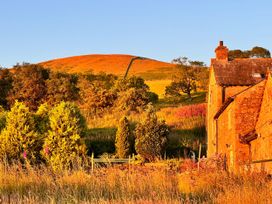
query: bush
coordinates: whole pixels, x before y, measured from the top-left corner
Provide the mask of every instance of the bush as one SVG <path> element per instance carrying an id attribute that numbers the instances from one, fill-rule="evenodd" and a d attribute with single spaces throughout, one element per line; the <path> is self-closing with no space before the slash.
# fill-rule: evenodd
<path id="1" fill-rule="evenodd" d="M 207 116 L 206 115 L 206 104 L 196 104 L 194 105 L 184 106 L 177 109 L 176 113 L 176 117 L 181 118 L 200 117 L 198 116 L 203 117 Z"/>
<path id="2" fill-rule="evenodd" d="M 85 145 L 80 143 L 80 139 L 83 134 L 85 130 L 85 122 L 79 111 L 77 107 L 71 103 L 67 102 L 62 102 L 56 106 L 50 111 L 49 118 L 49 122 L 50 128 L 46 136 L 45 142 L 43 148 L 43 154 L 46 160 L 52 167 L 55 170 L 67 169 L 67 168 L 71 167 L 73 162 L 78 161 L 79 157 L 85 155 L 86 151 Z"/>
<path id="3" fill-rule="evenodd" d="M 169 133 L 169 130 L 164 121 L 158 121 L 157 117 L 153 108 L 149 105 L 147 110 L 146 112 L 146 116 L 145 120 L 140 123 L 136 126 L 135 134 L 136 138 L 135 143 L 136 152 L 142 157 L 146 160 L 151 161 L 155 160 L 157 158 L 161 157 L 165 150 L 167 141 L 167 137 Z"/>
<path id="4" fill-rule="evenodd" d="M 7 113 L 6 122 L 6 127 L 2 131 L 0 135 L 0 154 L 3 159 L 5 156 L 8 161 L 12 160 L 27 159 L 33 161 L 38 158 L 41 145 L 41 139 L 37 133 L 35 129 L 35 125 L 33 116 L 30 112 L 28 107 L 26 107 L 23 103 L 16 101 L 10 112 Z"/>
<path id="5" fill-rule="evenodd" d="M 130 151 L 129 136 L 131 135 L 129 127 L 129 123 L 126 117 L 125 117 L 120 120 L 118 128 L 116 135 L 115 145 L 116 149 L 116 155 L 120 158 L 127 158 L 129 155 Z"/>
<path id="6" fill-rule="evenodd" d="M 49 127 L 49 112 L 50 108 L 47 103 L 43 103 L 45 104 L 40 105 L 37 111 L 34 116 L 35 118 L 36 127 L 37 131 L 41 134 L 45 134 L 48 131 Z"/>
<path id="7" fill-rule="evenodd" d="M 4 109 L 3 110 L 2 106 L 0 106 L 0 133 L 1 131 L 5 126 L 6 120 L 6 113 Z"/>

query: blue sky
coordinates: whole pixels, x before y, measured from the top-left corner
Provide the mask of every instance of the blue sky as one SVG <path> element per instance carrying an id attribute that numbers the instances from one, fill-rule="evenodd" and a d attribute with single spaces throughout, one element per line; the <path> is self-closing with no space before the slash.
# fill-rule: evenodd
<path id="1" fill-rule="evenodd" d="M 252 0 L 197 0 L 95 0 L 8 0 L 0 2 L 0 65 L 8 67 L 22 61 L 34 63 L 55 58 L 77 55 L 99 53 L 105 54 L 110 53 L 131 54 L 148 57 L 164 61 L 170 61 L 174 58 L 181 56 L 186 56 L 194 60 L 201 60 L 209 64 L 210 58 L 214 56 L 214 50 L 219 40 L 223 40 L 230 49 L 249 49 L 256 45 L 262 46 L 272 51 L 272 29 L 271 25 L 272 15 L 272 1 Z"/>

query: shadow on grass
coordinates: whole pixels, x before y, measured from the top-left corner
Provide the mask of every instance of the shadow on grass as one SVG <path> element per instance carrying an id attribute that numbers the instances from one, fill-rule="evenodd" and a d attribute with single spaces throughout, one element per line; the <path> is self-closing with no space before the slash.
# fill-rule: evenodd
<path id="1" fill-rule="evenodd" d="M 206 93 L 208 92 L 196 92 L 192 94 L 192 98 L 190 100 L 186 94 L 185 96 L 185 94 L 180 97 L 172 97 L 159 99 L 159 101 L 154 105 L 158 108 L 175 107 L 177 107 L 183 105 L 189 105 L 201 103 L 205 103 L 206 101 Z"/>
<path id="2" fill-rule="evenodd" d="M 184 150 L 187 149 L 193 150 L 198 156 L 199 146 L 201 143 L 202 145 L 202 152 L 201 156 L 205 155 L 206 153 L 206 130 L 205 126 L 200 126 L 202 127 L 197 127 L 190 129 L 177 129 L 171 130 L 169 137 L 166 153 L 168 157 L 184 157 Z"/>
<path id="3" fill-rule="evenodd" d="M 114 153 L 115 151 L 115 137 L 117 129 L 115 128 L 96 128 L 92 129 L 89 129 L 87 133 L 85 138 L 84 138 L 86 146 L 87 146 L 89 156 L 92 152 L 94 153 L 96 157 L 106 152 L 109 153 Z"/>

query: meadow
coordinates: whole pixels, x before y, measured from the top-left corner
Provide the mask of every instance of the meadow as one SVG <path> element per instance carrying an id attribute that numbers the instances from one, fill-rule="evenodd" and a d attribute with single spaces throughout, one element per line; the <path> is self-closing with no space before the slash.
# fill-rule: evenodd
<path id="1" fill-rule="evenodd" d="M 233 175 L 221 170 L 218 164 L 218 160 L 201 160 L 199 172 L 194 163 L 188 160 L 173 160 L 163 161 L 156 163 L 141 165 L 134 164 L 118 166 L 96 167 L 92 173 L 87 165 L 81 165 L 76 168 L 56 173 L 49 168 L 44 166 L 39 166 L 33 167 L 29 165 L 16 164 L 10 165 L 3 163 L 0 164 L 0 197 L 2 203 L 96 203 L 100 204 L 107 203 L 145 203 L 149 204 L 154 203 L 239 203 L 269 203 L 272 198 L 271 190 L 272 188 L 271 178 L 262 173 L 253 173 L 249 174 Z"/>

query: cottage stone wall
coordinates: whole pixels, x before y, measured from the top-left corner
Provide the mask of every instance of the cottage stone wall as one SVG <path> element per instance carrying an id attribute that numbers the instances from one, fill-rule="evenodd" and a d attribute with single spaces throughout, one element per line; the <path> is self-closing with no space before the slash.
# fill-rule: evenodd
<path id="1" fill-rule="evenodd" d="M 257 139 L 252 141 L 251 144 L 251 153 L 252 161 L 256 161 L 272 159 L 272 79 L 270 75 L 269 75 L 267 80 L 263 97 L 262 104 L 258 121 L 256 127 Z M 252 164 L 253 170 L 264 170 L 270 172 L 268 173 L 272 173 L 272 162 L 262 162 L 260 163 Z"/>

